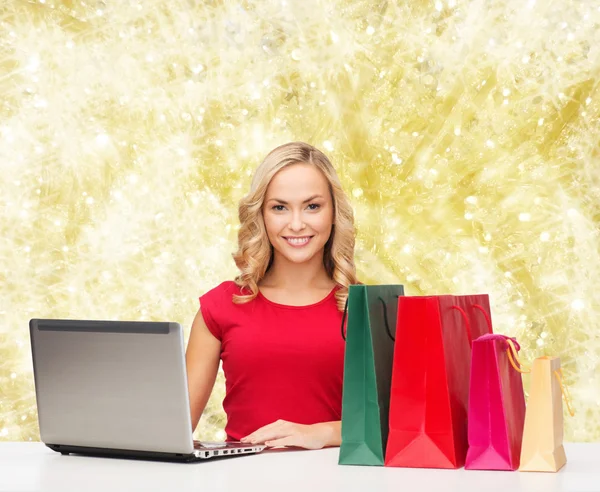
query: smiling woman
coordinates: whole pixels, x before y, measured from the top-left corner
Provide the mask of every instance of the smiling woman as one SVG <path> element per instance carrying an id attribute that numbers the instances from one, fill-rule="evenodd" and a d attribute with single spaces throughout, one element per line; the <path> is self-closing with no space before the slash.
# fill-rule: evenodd
<path id="1" fill-rule="evenodd" d="M 335 282 L 328 277 L 323 265 L 324 249 L 327 242 L 331 237 L 334 224 L 332 196 L 328 188 L 328 183 L 323 173 L 312 164 L 299 163 L 283 168 L 274 176 L 268 187 L 263 208 L 263 217 L 268 238 L 273 250 L 273 264 L 261 281 L 260 286 L 263 292 L 268 289 L 278 291 L 277 286 L 280 282 L 292 284 L 296 291 L 292 302 L 296 302 L 303 283 L 310 282 L 310 278 L 321 270 L 322 284 L 329 284 L 330 291 Z M 278 279 L 277 276 L 290 276 L 286 279 Z M 285 200 L 273 197 L 287 197 Z M 309 298 L 307 304 L 311 301 L 309 292 Z"/>
<path id="2" fill-rule="evenodd" d="M 274 149 L 257 169 L 248 195 L 241 200 L 239 207 L 240 229 L 238 235 L 239 248 L 233 257 L 241 273 L 234 281 L 226 281 L 200 297 L 200 307 L 193 324 L 186 354 L 192 421 L 192 428 L 196 427 L 213 387 L 220 359 L 223 363 L 226 382 L 226 394 L 223 404 L 227 417 L 227 439 L 278 446 L 296 446 L 314 449 L 339 444 L 344 346 L 339 329 L 349 285 L 357 282 L 354 264 L 354 236 L 353 213 L 333 167 L 325 155 L 316 148 L 301 142 L 293 142 Z"/>
<path id="3" fill-rule="evenodd" d="M 293 285 L 293 297 L 298 298 L 307 282 L 314 272 L 306 268 L 308 259 L 326 284 L 341 286 L 336 298 L 339 310 L 343 310 L 348 286 L 356 281 L 354 258 L 355 233 L 353 211 L 341 186 L 338 176 L 329 160 L 320 150 L 301 142 L 292 142 L 272 150 L 255 172 L 250 191 L 240 202 L 239 209 L 240 229 L 238 235 L 239 247 L 233 258 L 241 272 L 235 282 L 250 293 L 234 297 L 234 302 L 248 302 L 257 296 L 260 288 L 263 292 L 270 288 L 273 277 L 283 270 Z M 291 256 L 290 246 L 309 236 L 316 236 L 308 240 L 306 251 L 301 247 L 298 256 Z"/>

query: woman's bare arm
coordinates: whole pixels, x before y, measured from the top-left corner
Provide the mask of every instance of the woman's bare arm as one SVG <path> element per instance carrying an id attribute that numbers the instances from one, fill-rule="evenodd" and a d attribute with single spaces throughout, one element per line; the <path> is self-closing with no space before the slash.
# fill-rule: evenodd
<path id="1" fill-rule="evenodd" d="M 219 366 L 221 346 L 221 342 L 213 336 L 206 325 L 199 309 L 193 321 L 186 352 L 186 364 L 190 404 L 192 432 L 196 428 L 213 389 Z"/>

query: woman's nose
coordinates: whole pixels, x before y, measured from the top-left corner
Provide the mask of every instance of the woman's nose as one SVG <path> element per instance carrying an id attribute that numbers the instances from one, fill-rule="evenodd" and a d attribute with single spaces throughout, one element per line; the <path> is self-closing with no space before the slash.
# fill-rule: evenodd
<path id="1" fill-rule="evenodd" d="M 294 212 L 289 226 L 291 230 L 295 231 L 299 231 L 305 228 L 305 224 L 303 220 L 302 214 L 298 212 Z"/>

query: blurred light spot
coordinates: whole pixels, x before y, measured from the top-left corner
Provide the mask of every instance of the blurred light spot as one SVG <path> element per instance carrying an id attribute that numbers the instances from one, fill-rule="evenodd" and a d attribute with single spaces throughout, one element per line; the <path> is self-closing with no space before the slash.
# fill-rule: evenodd
<path id="1" fill-rule="evenodd" d="M 110 139 L 109 135 L 105 133 L 102 133 L 97 135 L 95 139 L 96 143 L 100 146 L 105 146 L 109 144 L 110 140 Z"/>
<path id="2" fill-rule="evenodd" d="M 526 213 L 520 213 L 519 216 L 519 221 L 524 222 L 529 222 L 531 219 L 531 215 L 532 214 L 524 212 Z"/>
<path id="3" fill-rule="evenodd" d="M 40 61 L 39 56 L 35 55 L 34 55 L 29 58 L 29 61 L 27 65 L 27 70 L 31 72 L 34 72 L 38 70 L 40 66 Z"/>

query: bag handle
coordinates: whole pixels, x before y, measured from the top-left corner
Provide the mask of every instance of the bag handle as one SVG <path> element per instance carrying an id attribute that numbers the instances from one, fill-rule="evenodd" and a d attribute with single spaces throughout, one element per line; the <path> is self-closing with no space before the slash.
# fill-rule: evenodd
<path id="1" fill-rule="evenodd" d="M 344 325 L 346 320 L 348 307 L 348 303 L 349 295 L 348 295 L 345 302 L 345 306 L 342 319 L 341 328 L 341 335 L 344 341 L 346 341 L 346 335 L 344 331 Z"/>
<path id="2" fill-rule="evenodd" d="M 492 323 L 490 317 L 487 312 L 482 306 L 478 304 L 473 304 L 472 308 L 480 310 L 483 314 L 485 318 L 488 325 L 489 331 L 489 333 L 493 333 Z"/>
<path id="3" fill-rule="evenodd" d="M 382 303 L 383 307 L 384 321 L 387 333 L 391 340 L 395 342 L 395 337 L 391 333 L 389 326 L 387 314 L 387 307 L 385 302 L 382 297 L 378 296 L 378 298 Z M 344 341 L 346 341 L 346 334 L 344 331 L 344 325 L 347 317 L 348 303 L 349 295 L 346 299 L 341 325 L 341 335 Z M 396 296 L 397 298 L 400 296 Z"/>
<path id="4" fill-rule="evenodd" d="M 472 347 L 472 336 L 470 324 L 468 317 L 465 311 L 460 307 L 456 305 L 452 305 L 451 308 L 459 311 L 461 314 L 465 323 L 470 347 Z"/>
<path id="5" fill-rule="evenodd" d="M 523 367 L 522 363 L 519 359 L 517 355 L 517 350 L 521 350 L 517 342 L 518 349 L 516 348 L 514 343 L 512 339 L 506 337 L 506 341 L 508 345 L 507 352 L 508 357 L 510 363 L 515 370 L 523 374 L 529 373 L 532 371 L 529 369 L 522 369 L 519 367 Z"/>
<path id="6" fill-rule="evenodd" d="M 383 307 L 384 321 L 386 329 L 386 331 L 391 340 L 395 342 L 395 338 L 391 333 L 389 326 L 387 314 L 387 307 L 385 302 L 381 296 L 378 296 L 378 298 L 382 303 Z M 395 296 L 398 297 L 400 296 Z"/>
<path id="7" fill-rule="evenodd" d="M 564 376 L 563 375 L 562 367 L 557 370 L 553 371 L 559 383 L 562 395 L 566 404 L 568 411 L 571 416 L 575 415 L 572 405 L 572 399 L 569 392 L 568 387 L 564 384 L 562 380 Z"/>

